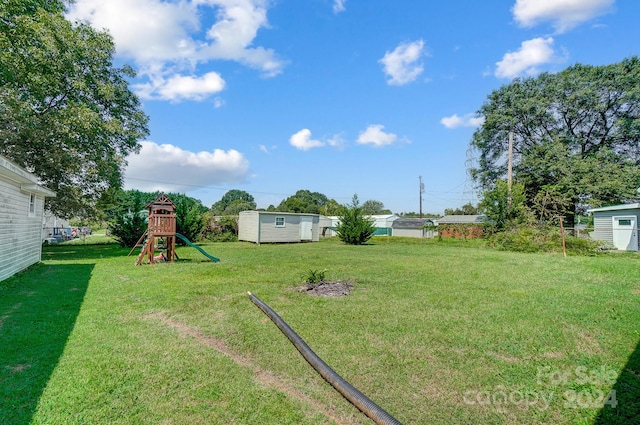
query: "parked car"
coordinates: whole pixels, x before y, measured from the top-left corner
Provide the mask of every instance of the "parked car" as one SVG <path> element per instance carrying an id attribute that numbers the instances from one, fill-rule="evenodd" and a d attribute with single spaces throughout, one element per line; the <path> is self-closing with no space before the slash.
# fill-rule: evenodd
<path id="1" fill-rule="evenodd" d="M 53 237 L 48 237 L 43 240 L 43 245 L 49 245 L 58 244 L 59 242 L 57 238 Z"/>

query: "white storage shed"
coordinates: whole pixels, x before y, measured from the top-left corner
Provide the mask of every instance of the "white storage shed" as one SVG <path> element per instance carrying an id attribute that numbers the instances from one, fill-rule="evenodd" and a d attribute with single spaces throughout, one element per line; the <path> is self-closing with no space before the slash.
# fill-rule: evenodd
<path id="1" fill-rule="evenodd" d="M 594 230 L 590 237 L 593 239 L 609 242 L 619 250 L 634 251 L 639 251 L 638 236 L 638 224 L 640 221 L 640 203 L 625 204 L 591 209 L 587 211 L 593 214 L 594 222 Z"/>
<path id="2" fill-rule="evenodd" d="M 395 214 L 383 214 L 381 215 L 368 215 L 367 217 L 373 221 L 373 225 L 376 229 L 374 236 L 387 235 L 391 235 L 393 222 L 399 218 L 399 216 Z M 323 226 L 326 230 L 324 236 L 336 236 L 337 234 L 334 229 L 340 224 L 340 220 L 338 216 L 323 217 Z M 325 222 L 330 223 L 329 227 L 325 226 Z"/>
<path id="3" fill-rule="evenodd" d="M 45 197 L 55 197 L 54 192 L 40 185 L 38 179 L 33 175 L 0 155 L 0 281 L 5 279 L 30 266 L 41 261 L 44 206 Z"/>
<path id="4" fill-rule="evenodd" d="M 258 243 L 282 243 L 319 241 L 320 229 L 320 214 L 314 214 L 279 212 L 255 211 L 244 211 L 239 213 L 238 226 L 238 239 L 242 241 L 246 241 Z"/>

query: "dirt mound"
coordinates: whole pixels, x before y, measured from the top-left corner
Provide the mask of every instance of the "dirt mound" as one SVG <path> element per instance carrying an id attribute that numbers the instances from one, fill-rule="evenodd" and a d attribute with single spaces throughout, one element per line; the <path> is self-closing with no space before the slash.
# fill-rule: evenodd
<path id="1" fill-rule="evenodd" d="M 299 292 L 304 292 L 311 295 L 330 297 L 345 296 L 349 294 L 353 288 L 353 283 L 339 281 L 327 282 L 323 282 L 311 284 L 306 284 L 298 288 Z"/>

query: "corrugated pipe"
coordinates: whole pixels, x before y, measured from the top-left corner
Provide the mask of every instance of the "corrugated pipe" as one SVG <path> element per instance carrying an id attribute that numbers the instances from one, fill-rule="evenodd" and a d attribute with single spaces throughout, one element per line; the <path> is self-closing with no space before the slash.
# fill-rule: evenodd
<path id="1" fill-rule="evenodd" d="M 311 366 L 329 383 L 349 401 L 377 424 L 380 425 L 401 425 L 401 423 L 379 406 L 345 380 L 333 370 L 316 354 L 311 349 L 293 329 L 289 327 L 285 321 L 266 304 L 261 300 L 250 292 L 248 292 L 250 300 L 267 315 L 288 338 Z"/>

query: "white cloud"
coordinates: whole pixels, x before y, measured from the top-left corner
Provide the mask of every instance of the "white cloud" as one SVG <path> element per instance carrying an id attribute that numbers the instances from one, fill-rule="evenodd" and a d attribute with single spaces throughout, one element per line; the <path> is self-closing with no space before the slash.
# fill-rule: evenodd
<path id="1" fill-rule="evenodd" d="M 447 128 L 452 129 L 462 127 L 477 127 L 481 126 L 484 122 L 484 117 L 476 117 L 475 114 L 469 113 L 471 114 L 466 114 L 460 117 L 456 114 L 449 117 L 444 117 L 440 120 L 441 124 Z"/>
<path id="2" fill-rule="evenodd" d="M 336 134 L 328 140 L 327 139 L 327 144 L 332 147 L 337 149 L 340 150 L 344 149 L 346 145 L 346 141 L 345 140 L 342 136 L 341 134 Z"/>
<path id="3" fill-rule="evenodd" d="M 271 77 L 280 73 L 285 64 L 277 56 L 273 50 L 252 45 L 259 29 L 268 27 L 267 14 L 269 0 L 184 0 L 176 2 L 157 0 L 77 0 L 71 6 L 67 15 L 68 19 L 87 21 L 98 29 L 107 28 L 114 38 L 118 55 L 134 61 L 138 65 L 140 78 L 148 78 L 149 83 L 142 92 L 153 98 L 162 98 L 162 94 L 151 90 L 165 87 L 157 82 L 182 74 L 192 75 L 197 66 L 216 60 L 229 60 L 238 62 L 261 71 L 264 76 Z M 216 20 L 209 29 L 202 30 L 202 17 L 215 13 Z M 207 85 L 200 85 L 204 96 L 197 96 L 192 93 L 187 98 L 193 100 L 203 100 L 209 94 Z"/>
<path id="4" fill-rule="evenodd" d="M 519 51 L 506 53 L 501 61 L 496 64 L 495 76 L 499 78 L 513 78 L 522 74 L 533 75 L 539 73 L 538 66 L 552 61 L 554 57 L 554 51 L 552 46 L 554 41 L 552 37 L 546 38 L 537 38 L 522 42 L 520 49 Z"/>
<path id="5" fill-rule="evenodd" d="M 342 12 L 346 10 L 345 5 L 345 4 L 347 0 L 334 0 L 333 9 L 334 13 L 337 13 L 335 14 Z"/>
<path id="6" fill-rule="evenodd" d="M 517 0 L 512 10 L 515 19 L 522 27 L 533 27 L 543 22 L 551 22 L 557 32 L 562 33 L 567 31 L 586 21 L 609 12 L 616 0 Z"/>
<path id="7" fill-rule="evenodd" d="M 290 137 L 290 144 L 300 150 L 306 151 L 314 148 L 321 147 L 325 146 L 325 143 L 321 141 L 312 139 L 311 131 L 308 129 L 303 129 Z"/>
<path id="8" fill-rule="evenodd" d="M 141 143 L 140 153 L 131 155 L 127 158 L 128 164 L 125 173 L 125 188 L 146 191 L 186 192 L 194 190 L 200 187 L 230 183 L 239 183 L 245 180 L 249 171 L 249 163 L 242 153 L 232 149 L 227 151 L 216 149 L 211 152 L 205 151 L 194 153 L 170 144 L 159 145 L 153 142 L 147 141 Z"/>
<path id="9" fill-rule="evenodd" d="M 215 97 L 213 101 L 214 108 L 218 109 L 219 108 L 223 107 L 225 104 L 225 100 L 219 97 Z"/>
<path id="10" fill-rule="evenodd" d="M 176 75 L 172 76 L 167 79 L 158 76 L 148 83 L 131 85 L 132 87 L 142 99 L 147 99 L 166 100 L 174 102 L 185 100 L 203 101 L 211 95 L 222 91 L 225 87 L 225 82 L 217 72 L 209 72 L 201 77 Z M 214 100 L 214 106 L 218 107 L 222 106 L 220 99 Z"/>
<path id="11" fill-rule="evenodd" d="M 393 144 L 399 140 L 397 135 L 392 133 L 387 133 L 383 131 L 384 127 L 385 126 L 377 124 L 379 125 L 370 125 L 367 129 L 360 133 L 357 142 L 360 144 L 371 144 L 377 147 L 381 147 L 387 145 Z"/>
<path id="12" fill-rule="evenodd" d="M 266 154 L 271 154 L 272 152 L 273 151 L 277 149 L 279 147 L 276 145 L 272 145 L 269 147 L 263 144 L 260 144 L 259 146 L 259 150 Z"/>
<path id="13" fill-rule="evenodd" d="M 159 61 L 185 59 L 191 57 L 198 46 L 188 32 L 198 29 L 199 23 L 194 5 L 189 1 L 176 3 L 164 2 L 157 0 L 76 0 L 69 9 L 67 16 L 70 20 L 78 20 L 87 21 L 97 28 L 101 29 L 106 28 L 114 38 L 119 54 L 132 59 L 141 64 Z"/>
<path id="14" fill-rule="evenodd" d="M 424 54 L 424 40 L 418 40 L 413 42 L 401 43 L 392 52 L 387 51 L 383 58 L 378 61 L 383 64 L 385 74 L 389 77 L 387 81 L 388 85 L 403 85 L 414 81 L 423 71 L 423 66 L 419 61 Z"/>

